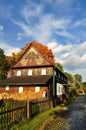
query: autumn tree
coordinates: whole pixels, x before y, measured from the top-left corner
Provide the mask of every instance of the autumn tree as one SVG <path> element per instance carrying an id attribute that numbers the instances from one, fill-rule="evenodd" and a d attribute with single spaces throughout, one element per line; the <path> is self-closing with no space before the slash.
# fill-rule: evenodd
<path id="1" fill-rule="evenodd" d="M 12 53 L 12 56 L 7 56 L 6 59 L 10 69 L 14 64 L 16 64 L 22 54 L 22 50 L 17 53 Z"/>

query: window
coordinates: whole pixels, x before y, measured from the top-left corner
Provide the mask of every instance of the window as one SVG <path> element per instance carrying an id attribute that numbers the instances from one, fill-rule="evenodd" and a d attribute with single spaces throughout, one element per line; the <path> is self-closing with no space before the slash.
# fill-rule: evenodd
<path id="1" fill-rule="evenodd" d="M 35 92 L 39 92 L 40 91 L 40 87 L 35 87 Z"/>
<path id="2" fill-rule="evenodd" d="M 62 84 L 58 83 L 57 84 L 56 88 L 57 92 L 57 95 L 63 95 L 61 94 L 65 93 L 64 86 Z"/>
<path id="3" fill-rule="evenodd" d="M 11 72 L 8 72 L 8 73 L 7 77 L 11 77 Z"/>
<path id="4" fill-rule="evenodd" d="M 40 74 L 45 75 L 46 75 L 46 69 L 42 69 L 42 73 Z"/>
<path id="5" fill-rule="evenodd" d="M 28 70 L 28 75 L 32 75 L 32 70 Z"/>
<path id="6" fill-rule="evenodd" d="M 6 91 L 9 91 L 9 86 L 6 86 Z"/>
<path id="7" fill-rule="evenodd" d="M 46 91 L 43 91 L 43 92 L 42 96 L 45 97 L 46 97 Z"/>
<path id="8" fill-rule="evenodd" d="M 17 76 L 21 76 L 21 71 L 19 69 L 17 72 Z"/>
<path id="9" fill-rule="evenodd" d="M 22 93 L 23 91 L 23 87 L 19 87 L 19 93 Z"/>
<path id="10" fill-rule="evenodd" d="M 37 59 L 39 59 L 39 55 L 37 53 L 36 58 Z"/>
<path id="11" fill-rule="evenodd" d="M 28 60 L 28 56 L 25 56 L 24 59 L 27 60 Z"/>

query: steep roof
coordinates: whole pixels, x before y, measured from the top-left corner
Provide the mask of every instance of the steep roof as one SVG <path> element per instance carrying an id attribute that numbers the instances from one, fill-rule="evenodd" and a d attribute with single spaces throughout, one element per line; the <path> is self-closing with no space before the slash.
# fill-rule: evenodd
<path id="1" fill-rule="evenodd" d="M 39 43 L 33 41 L 33 42 L 26 44 L 26 45 L 23 50 L 24 50 L 22 55 L 16 65 L 13 66 L 13 68 L 22 67 L 30 67 L 33 66 L 31 67 L 36 66 L 49 66 L 47 65 L 51 66 L 50 65 L 54 66 L 55 62 L 54 60 L 54 56 L 51 49 L 48 49 L 48 47 Z M 33 64 L 30 64 L 30 60 L 33 59 L 31 57 L 31 53 L 30 52 L 32 47 L 36 50 L 33 52 L 37 53 L 38 53 L 38 54 L 40 58 L 40 60 L 39 58 L 37 62 L 37 59 L 36 58 L 37 63 L 38 64 L 34 63 L 35 61 L 36 55 L 35 57 L 33 53 L 34 59 L 32 62 Z M 27 63 L 22 65 L 19 63 L 22 58 L 23 60 L 25 55 L 28 55 L 29 57 L 28 62 Z M 39 64 L 38 62 L 39 61 Z"/>

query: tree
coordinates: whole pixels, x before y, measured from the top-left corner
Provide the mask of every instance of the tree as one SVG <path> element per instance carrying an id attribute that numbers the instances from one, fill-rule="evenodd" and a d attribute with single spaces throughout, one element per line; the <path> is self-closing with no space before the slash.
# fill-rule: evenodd
<path id="1" fill-rule="evenodd" d="M 4 79 L 5 77 L 6 79 L 6 73 L 8 68 L 8 64 L 6 60 L 6 57 L 4 53 L 3 49 L 0 48 L 0 80 Z"/>
<path id="2" fill-rule="evenodd" d="M 64 73 L 67 77 L 70 82 L 73 83 L 73 78 L 71 74 L 67 72 L 64 72 Z"/>
<path id="3" fill-rule="evenodd" d="M 58 63 L 55 63 L 55 66 L 62 71 L 64 71 L 63 67 L 60 63 L 56 62 Z"/>
<path id="4" fill-rule="evenodd" d="M 79 81 L 81 84 L 82 80 L 82 76 L 80 74 L 76 74 L 73 76 L 74 80 L 75 80 Z"/>
<path id="5" fill-rule="evenodd" d="M 15 54 L 16 53 L 12 53 L 12 56 L 7 56 L 6 59 L 10 69 L 14 64 L 16 64 L 22 54 L 22 51 L 19 51 L 19 52 Z"/>

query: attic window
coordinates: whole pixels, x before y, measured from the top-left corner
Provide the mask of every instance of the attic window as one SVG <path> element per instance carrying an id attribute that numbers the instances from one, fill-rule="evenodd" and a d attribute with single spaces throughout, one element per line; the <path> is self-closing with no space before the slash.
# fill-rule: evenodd
<path id="1" fill-rule="evenodd" d="M 28 56 L 25 56 L 24 59 L 27 60 L 28 60 Z"/>
<path id="2" fill-rule="evenodd" d="M 39 59 L 39 55 L 36 55 L 36 59 Z"/>

